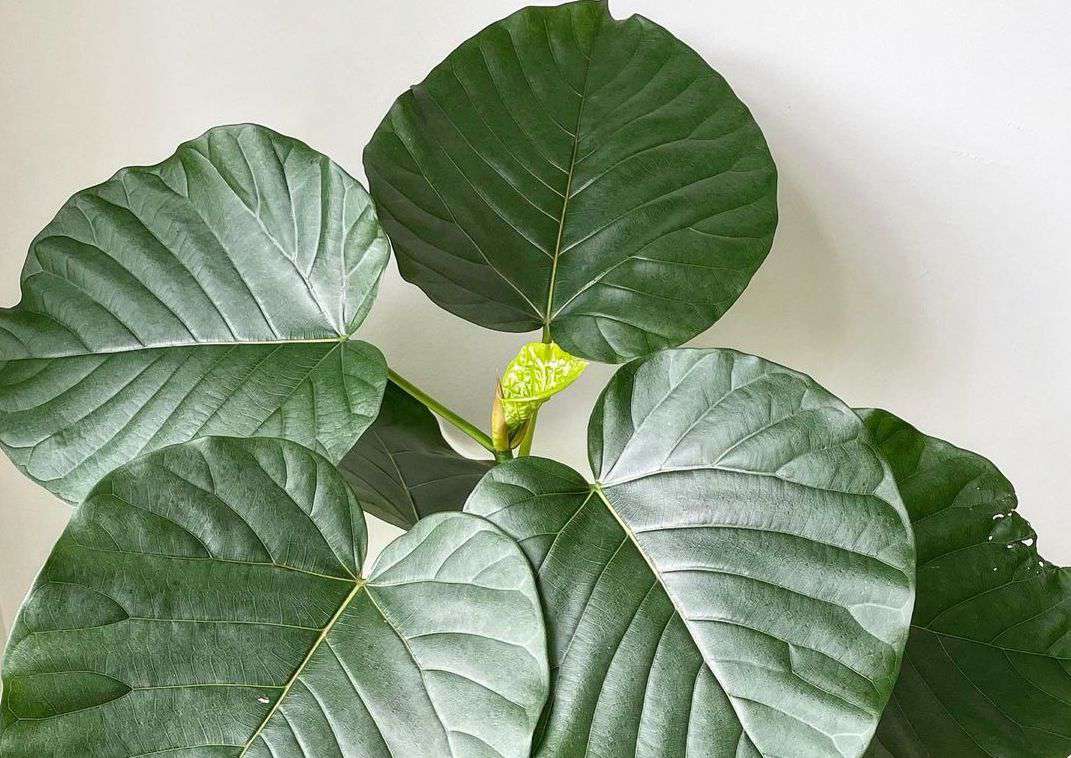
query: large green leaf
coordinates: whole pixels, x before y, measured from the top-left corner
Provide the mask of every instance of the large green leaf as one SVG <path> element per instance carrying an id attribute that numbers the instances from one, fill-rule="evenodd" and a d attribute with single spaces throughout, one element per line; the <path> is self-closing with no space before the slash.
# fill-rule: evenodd
<path id="1" fill-rule="evenodd" d="M 156 166 L 126 168 L 102 184 L 75 194 L 33 242 L 22 275 L 22 300 L 16 307 L 0 311 L 0 444 L 21 470 L 66 500 L 78 502 L 103 475 L 141 453 L 206 434 L 280 436 L 315 448 L 337 462 L 374 418 L 387 377 L 382 355 L 369 344 L 348 339 L 369 309 L 390 250 L 365 190 L 330 160 L 301 143 L 258 126 L 220 127 L 184 145 L 171 157 Z"/>
<path id="2" fill-rule="evenodd" d="M 423 81 L 398 99 L 364 151 L 370 186 L 405 278 L 421 287 L 438 305 L 475 323 L 504 331 L 527 331 L 542 327 L 570 354 L 613 363 L 684 342 L 713 324 L 739 296 L 770 248 L 776 223 L 776 171 L 760 130 L 723 78 L 686 45 L 643 16 L 614 21 L 604 1 L 585 0 L 557 7 L 527 8 L 487 28 L 458 48 Z"/>
<path id="3" fill-rule="evenodd" d="M 338 467 L 356 492 L 366 512 L 403 529 L 409 529 L 421 518 L 432 513 L 462 510 L 466 499 L 482 476 L 494 465 L 493 461 L 475 460 L 462 456 L 444 439 L 437 420 L 427 408 L 390 381 L 385 391 L 379 415 Z"/>
<path id="4" fill-rule="evenodd" d="M 366 580 L 360 574 L 367 536 L 359 503 L 329 461 L 294 443 L 276 439 L 201 438 L 143 456 L 104 478 L 72 518 L 18 617 L 4 661 L 4 694 L 0 709 L 0 753 L 7 758 L 105 758 L 143 755 L 328 758 L 338 756 L 497 758 L 525 757 L 547 691 L 545 634 L 531 572 L 518 547 L 487 521 L 463 514 L 436 514 L 386 548 Z"/>
<path id="5" fill-rule="evenodd" d="M 870 754 L 900 758 L 968 758 L 1001 757 L 1064 758 L 1071 753 L 1071 569 L 1054 566 L 1038 556 L 1035 533 L 1015 509 L 1017 502 L 1012 486 L 988 459 L 925 435 L 884 410 L 859 411 L 879 448 L 890 463 L 912 521 L 918 551 L 917 602 L 901 674 Z"/>
<path id="6" fill-rule="evenodd" d="M 545 757 L 635 755 L 639 758 L 690 756 L 858 756 L 866 748 L 894 683 L 910 617 L 913 594 L 913 548 L 906 517 L 891 478 L 853 412 L 805 376 L 763 360 L 726 350 L 671 350 L 623 367 L 603 392 L 589 427 L 590 459 L 598 480 L 593 486 L 567 467 L 542 459 L 522 458 L 493 469 L 475 490 L 465 509 L 490 519 L 519 541 L 536 570 L 548 626 L 551 664 L 556 680 L 540 755 Z"/>

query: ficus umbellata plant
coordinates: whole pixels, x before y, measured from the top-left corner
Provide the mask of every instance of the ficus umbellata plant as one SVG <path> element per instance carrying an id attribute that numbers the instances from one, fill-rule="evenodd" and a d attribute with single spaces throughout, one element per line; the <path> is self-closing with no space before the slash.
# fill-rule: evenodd
<path id="1" fill-rule="evenodd" d="M 0 752 L 5 758 L 166 756 L 552 758 L 811 756 L 1067 756 L 1071 749 L 1071 572 L 1042 560 L 1007 479 L 986 459 L 928 436 L 885 411 L 851 409 L 806 375 L 736 350 L 680 348 L 719 319 L 743 291 L 772 246 L 777 216 L 775 164 L 757 123 L 721 76 L 671 33 L 641 16 L 615 21 L 604 1 L 525 9 L 480 31 L 395 102 L 363 152 L 369 192 L 330 159 L 299 141 L 254 124 L 214 128 L 154 166 L 131 167 L 73 196 L 30 245 L 19 304 L 0 313 L 0 444 L 22 473 L 77 507 L 19 613 L 3 658 Z M 466 420 L 392 368 L 360 332 L 392 249 L 402 275 L 447 311 L 489 330 L 532 332 L 487 398 L 490 426 Z M 590 473 L 530 454 L 539 412 L 593 361 L 622 364 L 597 400 L 587 429 Z M 366 512 L 407 530 L 366 567 Z M 461 456 L 441 435 L 444 420 L 487 449 L 483 461 Z"/>

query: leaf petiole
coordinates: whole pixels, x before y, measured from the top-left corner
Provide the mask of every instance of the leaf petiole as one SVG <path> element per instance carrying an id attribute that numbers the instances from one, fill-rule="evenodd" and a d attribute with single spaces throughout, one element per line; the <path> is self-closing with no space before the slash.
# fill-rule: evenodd
<path id="1" fill-rule="evenodd" d="M 447 421 L 491 453 L 496 452 L 490 436 L 473 424 L 435 399 L 393 370 L 388 368 L 388 378 L 404 391 L 431 411 Z"/>
<path id="2" fill-rule="evenodd" d="M 521 441 L 518 451 L 518 456 L 526 456 L 530 455 L 534 437 L 538 416 L 538 408 L 531 416 L 526 425 L 524 435 Z"/>

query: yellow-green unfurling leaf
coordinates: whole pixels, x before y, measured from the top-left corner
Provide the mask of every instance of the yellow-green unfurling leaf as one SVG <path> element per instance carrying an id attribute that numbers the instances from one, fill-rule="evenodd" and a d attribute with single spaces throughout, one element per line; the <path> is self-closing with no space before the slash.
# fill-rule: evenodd
<path id="1" fill-rule="evenodd" d="M 554 343 L 533 342 L 524 345 L 513 360 L 508 364 L 501 380 L 502 405 L 509 428 L 516 428 L 530 418 L 546 400 L 564 389 L 577 379 L 587 366 L 587 362 L 567 353 Z"/>

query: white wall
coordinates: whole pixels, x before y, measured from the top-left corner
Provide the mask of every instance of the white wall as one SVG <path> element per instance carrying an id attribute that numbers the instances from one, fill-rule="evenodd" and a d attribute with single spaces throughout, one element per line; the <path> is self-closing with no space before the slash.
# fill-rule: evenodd
<path id="1" fill-rule="evenodd" d="M 698 344 L 735 346 L 805 370 L 852 404 L 881 404 L 938 435 L 988 454 L 1018 486 L 1023 512 L 1041 532 L 1041 549 L 1051 560 L 1071 564 L 1071 422 L 1071 240 L 1067 212 L 1071 197 L 1071 17 L 1064 1 L 1006 0 L 796 1 L 612 0 L 617 16 L 643 10 L 694 46 L 728 78 L 762 124 L 780 168 L 782 219 L 774 251 L 742 299 Z M 303 139 L 361 177 L 360 150 L 394 97 L 471 33 L 516 8 L 517 0 L 345 0 L 316 2 L 236 0 L 0 0 L 0 303 L 13 304 L 18 298 L 17 278 L 28 243 L 72 192 L 100 181 L 122 165 L 156 162 L 211 125 L 254 120 Z M 382 347 L 395 367 L 477 420 L 484 418 L 493 380 L 522 338 L 481 330 L 434 308 L 421 292 L 401 281 L 392 265 L 365 335 Z M 9 621 L 64 522 L 68 508 L 20 476 L 4 458 L 0 465 L 0 617 Z M 599 366 L 542 415 L 537 450 L 583 467 L 587 409 L 611 371 Z"/>

